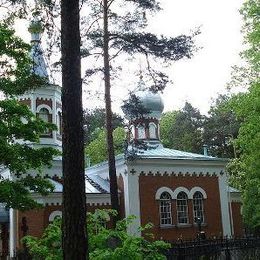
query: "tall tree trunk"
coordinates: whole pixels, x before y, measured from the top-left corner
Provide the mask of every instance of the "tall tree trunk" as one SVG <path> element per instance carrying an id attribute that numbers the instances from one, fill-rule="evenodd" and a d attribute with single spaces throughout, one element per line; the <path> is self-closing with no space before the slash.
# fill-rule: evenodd
<path id="1" fill-rule="evenodd" d="M 62 237 L 63 259 L 72 260 L 87 260 L 87 254 L 86 218 L 86 203 L 85 188 L 84 165 L 83 121 L 82 97 L 82 93 L 80 49 L 79 10 L 79 0 L 61 0 L 61 42 L 62 64 L 62 76 L 63 130 L 63 179 L 64 183 L 63 188 L 63 207 L 62 230 Z"/>
<path id="2" fill-rule="evenodd" d="M 106 116 L 107 143 L 108 155 L 109 172 L 110 184 L 111 204 L 112 208 L 118 212 L 118 216 L 113 219 L 113 225 L 115 227 L 116 221 L 119 217 L 119 212 L 120 214 L 119 208 L 118 189 L 116 172 L 115 159 L 113 140 L 112 116 L 111 101 L 111 96 L 110 91 L 111 87 L 110 82 L 110 75 L 109 52 L 109 44 L 108 21 L 108 0 L 104 0 L 103 3 L 104 12 L 103 17 L 104 21 L 103 22 L 104 26 L 103 30 L 104 30 L 103 42 L 104 46 L 104 70 L 105 92 Z"/>

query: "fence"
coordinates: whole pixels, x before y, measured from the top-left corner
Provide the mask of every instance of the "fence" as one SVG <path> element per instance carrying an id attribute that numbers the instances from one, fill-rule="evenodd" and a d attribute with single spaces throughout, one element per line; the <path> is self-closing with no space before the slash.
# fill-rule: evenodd
<path id="1" fill-rule="evenodd" d="M 204 240 L 200 239 L 189 241 L 175 241 L 171 242 L 172 248 L 167 251 L 166 256 L 168 260 L 232 260 L 256 260 L 260 259 L 260 237 L 245 237 L 247 238 L 226 239 L 206 239 Z"/>

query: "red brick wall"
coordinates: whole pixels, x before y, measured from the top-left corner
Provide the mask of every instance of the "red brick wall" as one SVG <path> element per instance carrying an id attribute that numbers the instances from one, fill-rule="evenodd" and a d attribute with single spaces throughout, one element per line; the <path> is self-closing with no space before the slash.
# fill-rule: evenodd
<path id="1" fill-rule="evenodd" d="M 21 228 L 22 226 L 22 217 L 26 217 L 28 229 L 28 231 L 27 235 L 35 236 L 36 237 L 40 237 L 43 233 L 44 229 L 48 226 L 49 222 L 49 217 L 52 212 L 58 210 L 62 211 L 62 206 L 60 205 L 50 205 L 40 209 L 27 211 L 25 212 L 18 212 L 18 243 L 20 247 L 22 246 L 20 242 L 21 238 L 23 237 L 23 233 Z M 97 209 L 109 209 L 112 207 L 109 205 L 105 205 L 95 206 L 87 204 L 87 211 L 89 212 L 93 212 Z"/>
<path id="2" fill-rule="evenodd" d="M 19 103 L 26 105 L 30 108 L 31 106 L 31 100 L 29 99 L 22 99 L 24 100 L 19 100 Z"/>
<path id="3" fill-rule="evenodd" d="M 52 100 L 45 100 L 37 98 L 36 101 L 36 107 L 37 107 L 42 104 L 48 105 L 51 109 L 52 107 Z"/>
<path id="4" fill-rule="evenodd" d="M 231 205 L 232 210 L 233 224 L 233 228 L 234 236 L 239 237 L 243 236 L 244 234 L 243 220 L 242 217 L 241 212 L 241 208 L 242 204 L 239 202 L 232 202 Z"/>
<path id="5" fill-rule="evenodd" d="M 175 189 L 181 186 L 185 187 L 189 190 L 195 186 L 198 186 L 204 189 L 207 195 L 207 199 L 204 202 L 204 207 L 205 221 L 207 225 L 202 227 L 202 230 L 206 232 L 207 237 L 219 236 L 222 235 L 222 227 L 220 203 L 219 186 L 217 177 L 202 176 L 198 177 L 194 176 L 147 176 L 141 175 L 139 179 L 140 204 L 141 212 L 141 224 L 143 225 L 151 221 L 154 225 L 153 232 L 155 234 L 155 238 L 160 239 L 173 240 L 179 238 L 195 238 L 199 229 L 193 224 L 193 217 L 192 200 L 189 200 L 188 204 L 189 214 L 189 223 L 193 225 L 190 227 L 180 227 L 160 228 L 159 209 L 159 201 L 155 200 L 156 191 L 161 187 L 168 187 L 174 190 Z M 177 225 L 176 206 L 176 201 L 173 200 L 172 207 L 173 225 Z"/>
<path id="6" fill-rule="evenodd" d="M 25 217 L 26 217 L 28 229 L 28 233 L 27 234 L 29 235 L 38 237 L 41 236 L 45 227 L 44 223 L 45 223 L 44 214 L 45 209 L 44 208 L 42 209 L 37 209 L 24 212 L 18 212 L 18 236 L 19 240 L 18 242 L 21 247 L 21 244 L 19 243 L 21 238 L 23 237 L 23 233 L 21 228 L 22 226 L 22 218 Z"/>

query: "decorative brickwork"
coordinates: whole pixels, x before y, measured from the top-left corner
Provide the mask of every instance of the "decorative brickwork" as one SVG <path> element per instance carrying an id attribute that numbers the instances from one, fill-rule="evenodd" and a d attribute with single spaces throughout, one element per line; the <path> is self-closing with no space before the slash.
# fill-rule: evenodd
<path id="1" fill-rule="evenodd" d="M 168 240 L 180 238 L 195 238 L 197 234 L 198 230 L 197 224 L 195 223 L 193 213 L 193 204 L 191 199 L 188 199 L 188 216 L 189 220 L 188 224 L 178 226 L 176 212 L 176 200 L 172 200 L 172 207 L 173 225 L 168 227 L 160 227 L 159 210 L 159 201 L 155 199 L 157 190 L 162 187 L 167 187 L 173 190 L 177 189 L 179 187 L 184 187 L 190 190 L 195 186 L 199 185 L 207 193 L 207 199 L 204 199 L 204 205 L 205 223 L 202 227 L 208 237 L 219 236 L 222 234 L 222 226 L 221 217 L 220 198 L 218 182 L 218 177 L 209 177 L 179 176 L 147 176 L 141 175 L 139 178 L 140 202 L 141 214 L 141 224 L 143 225 L 151 221 L 154 225 L 153 231 L 155 238 L 160 239 L 162 238 Z"/>

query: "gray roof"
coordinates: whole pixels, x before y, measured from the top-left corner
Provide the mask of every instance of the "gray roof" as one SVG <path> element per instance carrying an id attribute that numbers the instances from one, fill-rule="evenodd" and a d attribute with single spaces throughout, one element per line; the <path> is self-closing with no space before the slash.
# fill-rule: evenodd
<path id="1" fill-rule="evenodd" d="M 201 154 L 192 153 L 188 152 L 181 151 L 162 147 L 162 148 L 151 149 L 147 150 L 139 150 L 137 153 L 138 156 L 142 158 L 147 158 L 166 159 L 172 159 L 191 160 L 195 160 L 220 161 L 224 161 L 228 159 L 218 158 Z"/>
<path id="2" fill-rule="evenodd" d="M 102 179 L 100 176 L 94 174 L 90 177 L 86 175 L 85 185 L 86 189 L 86 193 L 109 193 L 110 189 L 109 188 L 109 181 L 107 180 Z M 63 189 L 63 185 L 60 183 L 56 181 L 49 178 L 47 179 L 53 184 L 54 188 L 54 193 L 62 193 Z"/>
<path id="3" fill-rule="evenodd" d="M 228 186 L 228 192 L 233 193 L 240 193 L 240 191 L 238 189 Z"/>
<path id="4" fill-rule="evenodd" d="M 52 192 L 58 192 L 56 193 L 62 192 L 63 188 L 63 185 L 60 183 L 49 178 L 47 178 L 51 183 L 54 187 L 54 191 Z"/>
<path id="5" fill-rule="evenodd" d="M 4 204 L 2 203 L 0 203 L 0 223 L 8 223 L 9 221 L 9 209 L 6 209 Z"/>

